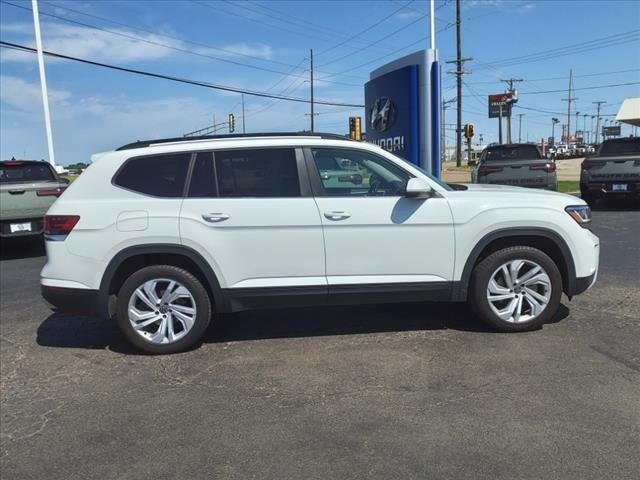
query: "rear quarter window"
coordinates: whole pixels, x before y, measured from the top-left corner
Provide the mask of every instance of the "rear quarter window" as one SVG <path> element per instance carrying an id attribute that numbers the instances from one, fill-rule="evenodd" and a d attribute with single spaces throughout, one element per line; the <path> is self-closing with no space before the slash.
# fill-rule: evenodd
<path id="1" fill-rule="evenodd" d="M 140 157 L 129 159 L 117 174 L 113 182 L 117 186 L 140 193 L 157 197 L 170 198 L 182 197 L 191 155 L 190 153 L 181 153 L 179 154 L 172 154 Z"/>

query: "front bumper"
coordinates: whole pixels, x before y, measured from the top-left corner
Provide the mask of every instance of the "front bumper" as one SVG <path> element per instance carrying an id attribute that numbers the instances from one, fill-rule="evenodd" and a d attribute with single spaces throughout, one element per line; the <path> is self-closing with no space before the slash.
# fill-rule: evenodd
<path id="1" fill-rule="evenodd" d="M 591 275 L 586 277 L 580 277 L 576 278 L 574 287 L 572 295 L 577 295 L 583 293 L 594 285 L 597 277 L 597 271 Z"/>
<path id="2" fill-rule="evenodd" d="M 99 317 L 105 317 L 104 312 L 103 303 L 98 290 L 71 288 L 50 286 L 41 284 L 41 293 L 44 299 L 55 307 L 57 313 Z"/>

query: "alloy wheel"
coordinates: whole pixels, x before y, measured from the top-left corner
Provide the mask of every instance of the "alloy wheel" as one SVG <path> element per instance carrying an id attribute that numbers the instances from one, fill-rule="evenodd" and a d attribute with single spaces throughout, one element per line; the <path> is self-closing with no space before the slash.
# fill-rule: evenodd
<path id="1" fill-rule="evenodd" d="M 193 294 L 183 285 L 175 280 L 160 278 L 147 281 L 135 289 L 128 302 L 128 319 L 135 332 L 149 342 L 157 344 L 166 344 L 175 342 L 187 335 L 195 323 L 197 311 L 196 304 Z"/>
<path id="2" fill-rule="evenodd" d="M 531 260 L 517 259 L 503 264 L 493 272 L 489 280 L 486 295 L 489 304 L 492 310 L 501 320 L 511 323 L 520 323 L 532 320 L 539 316 L 545 309 L 550 302 L 552 290 L 551 281 L 549 276 L 542 266 Z"/>

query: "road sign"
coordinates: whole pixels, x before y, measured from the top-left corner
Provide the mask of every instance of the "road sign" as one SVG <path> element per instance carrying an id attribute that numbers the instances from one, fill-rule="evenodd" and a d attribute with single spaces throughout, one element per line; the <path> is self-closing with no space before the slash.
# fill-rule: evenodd
<path id="1" fill-rule="evenodd" d="M 509 93 L 504 93 L 502 94 L 489 95 L 488 99 L 489 109 L 489 118 L 497 118 L 501 115 L 504 117 L 510 116 L 511 112 L 512 99 L 512 95 Z M 500 109 L 502 106 L 502 112 L 500 115 Z"/>
<path id="2" fill-rule="evenodd" d="M 603 135 L 606 136 L 619 136 L 621 133 L 621 127 L 619 126 L 606 126 L 608 127 L 603 127 Z"/>

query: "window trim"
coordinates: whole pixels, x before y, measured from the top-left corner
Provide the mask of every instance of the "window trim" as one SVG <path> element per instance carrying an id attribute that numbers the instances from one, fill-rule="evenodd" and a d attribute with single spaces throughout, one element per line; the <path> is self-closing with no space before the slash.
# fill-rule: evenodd
<path id="1" fill-rule="evenodd" d="M 352 150 L 356 152 L 367 154 L 384 162 L 391 163 L 407 175 L 409 179 L 417 177 L 413 173 L 403 168 L 392 161 L 382 156 L 368 150 L 358 148 L 339 146 L 340 147 L 331 146 L 313 145 L 304 148 L 304 153 L 306 165 L 313 193 L 315 197 L 330 198 L 368 199 L 375 198 L 404 198 L 404 195 L 375 196 L 361 195 L 363 196 L 349 195 L 327 195 L 317 167 L 315 163 L 312 151 L 313 149 L 340 150 Z"/>
<path id="2" fill-rule="evenodd" d="M 194 160 L 194 152 L 188 151 L 176 151 L 158 154 L 149 154 L 136 156 L 127 158 L 120 166 L 113 175 L 111 179 L 111 185 L 121 190 L 133 193 L 151 198 L 155 198 L 168 200 L 175 199 L 181 199 L 185 198 L 185 193 L 190 181 L 190 175 Z M 182 191 L 180 196 L 173 196 L 167 197 L 155 195 L 131 189 L 117 184 L 116 180 L 129 163 L 137 159 L 158 157 L 174 155 L 188 155 L 189 155 Z"/>

